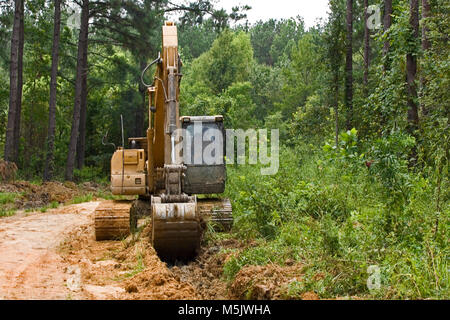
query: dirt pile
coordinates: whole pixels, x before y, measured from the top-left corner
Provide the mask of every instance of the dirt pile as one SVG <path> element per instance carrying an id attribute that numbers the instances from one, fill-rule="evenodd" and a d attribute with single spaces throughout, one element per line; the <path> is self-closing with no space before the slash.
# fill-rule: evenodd
<path id="1" fill-rule="evenodd" d="M 178 299 L 195 299 L 199 298 L 194 288 L 188 283 L 174 276 L 167 267 L 158 257 L 149 242 L 148 236 L 150 228 L 149 224 L 141 233 L 141 237 L 134 239 L 130 237 L 123 241 L 95 241 L 93 225 L 86 225 L 75 229 L 61 246 L 60 251 L 67 264 L 80 270 L 81 291 L 90 299 L 150 299 L 155 300 Z"/>
<path id="2" fill-rule="evenodd" d="M 60 182 L 45 182 L 41 185 L 32 184 L 25 181 L 17 181 L 17 182 L 6 184 L 0 184 L 0 192 L 16 193 L 19 194 L 15 201 L 14 205 L 15 209 L 28 209 L 44 207 L 53 202 L 61 203 L 65 203 L 80 195 L 101 189 L 101 186 L 91 183 L 85 183 L 79 187 L 71 182 L 62 183 Z"/>
<path id="3" fill-rule="evenodd" d="M 7 182 L 15 179 L 16 175 L 18 169 L 15 163 L 6 161 L 2 159 L 0 159 L 0 181 L 4 181 Z"/>
<path id="4" fill-rule="evenodd" d="M 246 299 L 269 300 L 284 299 L 288 298 L 287 294 L 290 284 L 300 282 L 302 281 L 302 272 L 303 266 L 300 264 L 293 264 L 289 266 L 281 266 L 273 264 L 270 264 L 265 266 L 246 266 L 239 271 L 230 287 L 231 292 L 237 299 Z M 312 292 L 306 292 L 301 295 L 300 299 L 311 300 L 318 300 L 318 296 Z"/>
<path id="5" fill-rule="evenodd" d="M 54 202 L 63 203 L 71 199 L 80 192 L 76 187 L 70 188 L 63 184 L 58 182 L 47 182 L 40 185 L 33 185 L 27 182 L 17 182 L 13 184 L 17 188 L 19 192 L 23 194 L 21 198 L 16 201 L 16 207 L 23 208 L 33 208 L 42 207 L 50 203 Z"/>

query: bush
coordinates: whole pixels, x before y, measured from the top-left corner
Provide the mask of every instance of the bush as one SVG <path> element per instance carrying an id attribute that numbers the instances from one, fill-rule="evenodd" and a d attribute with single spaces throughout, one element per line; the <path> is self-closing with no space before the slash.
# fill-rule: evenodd
<path id="1" fill-rule="evenodd" d="M 106 177 L 101 167 L 86 166 L 81 169 L 75 169 L 74 172 L 74 180 L 80 183 L 83 182 L 93 182 L 95 181 L 102 182 L 107 179 L 107 175 Z"/>

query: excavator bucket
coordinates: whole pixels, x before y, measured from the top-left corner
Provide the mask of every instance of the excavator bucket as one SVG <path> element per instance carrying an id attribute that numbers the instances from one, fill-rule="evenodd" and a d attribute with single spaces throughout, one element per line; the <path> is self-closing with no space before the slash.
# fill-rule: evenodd
<path id="1" fill-rule="evenodd" d="M 198 214 L 196 202 L 192 203 L 156 203 L 152 204 L 153 217 L 152 224 L 152 240 L 153 246 L 160 257 L 166 260 L 187 260 L 193 258 L 196 254 L 199 248 L 203 231 L 201 225 L 200 217 Z"/>
<path id="2" fill-rule="evenodd" d="M 233 222 L 232 215 L 232 208 L 229 199 L 198 199 L 197 202 L 185 203 L 152 203 L 153 218 L 152 233 L 152 242 L 155 249 L 159 256 L 165 260 L 174 261 L 188 260 L 195 257 L 199 249 L 206 223 L 211 223 L 216 231 L 230 231 Z"/>

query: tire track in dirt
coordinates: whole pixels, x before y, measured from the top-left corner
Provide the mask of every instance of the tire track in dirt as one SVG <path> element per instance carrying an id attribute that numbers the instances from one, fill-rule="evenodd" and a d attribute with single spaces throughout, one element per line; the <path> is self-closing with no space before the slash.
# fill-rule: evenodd
<path id="1" fill-rule="evenodd" d="M 84 225 L 89 224 L 91 220 L 90 216 L 100 202 L 91 202 L 82 204 L 58 208 L 45 213 L 32 213 L 28 215 L 20 214 L 12 217 L 0 219 L 0 299 L 57 299 L 82 298 L 81 293 L 73 293 L 64 283 L 72 277 L 67 271 L 67 266 L 57 251 L 58 246 L 66 234 L 75 228 Z"/>

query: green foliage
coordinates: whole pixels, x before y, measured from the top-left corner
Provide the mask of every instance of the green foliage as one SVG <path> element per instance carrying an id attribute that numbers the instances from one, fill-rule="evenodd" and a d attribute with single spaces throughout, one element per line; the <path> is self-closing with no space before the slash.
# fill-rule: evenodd
<path id="1" fill-rule="evenodd" d="M 0 208 L 0 217 L 8 217 L 14 215 L 14 214 L 16 210 L 14 209 L 10 209 Z"/>
<path id="2" fill-rule="evenodd" d="M 236 82 L 244 81 L 249 77 L 251 62 L 253 58 L 253 51 L 250 41 L 249 36 L 242 32 L 235 33 L 229 30 L 225 30 L 213 43 L 211 49 L 192 62 L 193 65 L 191 71 L 187 73 L 185 81 L 189 83 L 189 76 L 196 82 L 203 82 L 204 86 L 208 87 L 213 94 L 219 94 L 225 90 L 231 85 Z"/>
<path id="3" fill-rule="evenodd" d="M 74 172 L 74 177 L 75 181 L 80 182 L 106 182 L 108 177 L 103 173 L 102 167 L 86 166 L 81 169 L 75 169 Z"/>
<path id="4" fill-rule="evenodd" d="M 240 237 L 261 239 L 255 245 L 234 253 L 224 266 L 224 277 L 231 282 L 241 268 L 248 265 L 284 264 L 288 258 L 305 264 L 305 275 L 301 286 L 293 285 L 288 291 L 294 296 L 306 291 L 314 291 L 324 298 L 354 295 L 371 298 L 443 298 L 449 295 L 447 260 L 449 252 L 446 242 L 449 234 L 448 223 L 449 212 L 448 197 L 445 201 L 446 216 L 439 215 L 441 228 L 435 233 L 435 213 L 433 207 L 433 188 L 429 180 L 416 178 L 401 165 L 403 155 L 412 143 L 410 136 L 397 136 L 393 135 L 388 141 L 380 142 L 373 148 L 378 152 L 368 152 L 374 162 L 370 169 L 358 158 L 357 164 L 349 166 L 342 165 L 351 160 L 346 154 L 341 161 L 329 161 L 329 152 L 300 147 L 295 152 L 286 150 L 281 153 L 280 172 L 274 177 L 260 177 L 257 168 L 230 168 L 226 194 L 233 199 L 233 212 L 235 216 L 234 232 Z M 382 177 L 384 168 L 374 169 L 387 157 L 399 163 L 396 174 L 413 182 L 408 188 L 399 183 L 406 197 L 389 196 L 386 190 L 386 183 L 392 179 Z M 372 265 L 380 266 L 381 290 L 370 291 L 367 287 L 368 268 Z M 356 142 L 356 132 L 349 131 L 344 140 L 351 150 Z M 391 150 L 392 154 L 385 154 L 380 150 Z M 392 199 L 396 199 L 398 205 L 391 204 Z M 383 149 L 389 143 L 397 144 Z M 316 274 L 323 274 L 318 281 Z"/>
<path id="5" fill-rule="evenodd" d="M 88 193 L 88 194 L 77 196 L 73 198 L 70 202 L 70 204 L 78 204 L 92 201 L 93 199 L 93 195 L 92 193 Z"/>
<path id="6" fill-rule="evenodd" d="M 308 96 L 304 106 L 299 107 L 296 112 L 292 116 L 292 122 L 291 126 L 292 136 L 298 134 L 310 141 L 314 142 L 319 140 L 322 141 L 325 136 L 328 136 L 332 127 L 330 116 L 330 109 L 321 100 L 322 98 L 317 94 Z"/>
<path id="7" fill-rule="evenodd" d="M 48 209 L 53 209 L 58 208 L 59 204 L 58 202 L 54 201 L 52 202 L 48 205 L 40 208 L 40 212 L 44 213 L 47 212 Z"/>
<path id="8" fill-rule="evenodd" d="M 7 192 L 0 192 L 0 217 L 8 217 L 13 215 L 17 211 L 14 207 L 15 200 L 21 197 L 21 194 L 17 193 Z"/>
<path id="9" fill-rule="evenodd" d="M 0 193 L 0 205 L 5 205 L 10 203 L 14 203 L 16 199 L 16 198 L 20 197 L 20 194 L 15 193 L 11 193 L 5 192 L 7 193 L 1 192 Z"/>
<path id="10" fill-rule="evenodd" d="M 315 38 L 314 34 L 310 33 L 302 36 L 298 43 L 294 43 L 290 51 L 291 60 L 287 64 L 282 70 L 283 81 L 284 85 L 282 88 L 282 97 L 280 101 L 276 103 L 282 111 L 285 118 L 290 118 L 293 113 L 299 108 L 303 107 L 309 97 L 313 95 L 318 88 L 321 75 L 321 69 L 320 56 L 318 53 L 319 48 L 315 42 Z"/>
<path id="11" fill-rule="evenodd" d="M 372 163 L 369 169 L 370 173 L 378 179 L 384 187 L 385 191 L 386 200 L 395 202 L 398 201 L 404 202 L 407 196 L 408 190 L 411 186 L 410 175 L 408 171 L 408 157 L 411 150 L 415 143 L 414 138 L 408 135 L 399 133 L 395 133 L 385 138 L 377 139 L 369 151 L 367 155 L 371 159 Z"/>
<path id="12" fill-rule="evenodd" d="M 178 33 L 179 39 L 179 44 L 182 58 L 184 62 L 191 61 L 210 49 L 211 46 L 217 36 L 212 21 L 207 21 L 201 24 L 195 25 L 185 24 L 181 26 Z"/>
<path id="13" fill-rule="evenodd" d="M 337 146 L 333 145 L 333 146 L 328 143 L 324 144 L 323 150 L 327 155 L 329 159 L 334 159 L 343 161 L 347 161 L 352 160 L 359 157 L 358 152 L 357 141 L 358 143 L 357 130 L 353 128 L 345 132 L 340 133 L 339 138 L 339 145 Z"/>
<path id="14" fill-rule="evenodd" d="M 11 216 L 15 213 L 16 209 L 15 210 L 14 204 L 16 200 L 17 199 L 21 197 L 21 194 L 18 193 L 0 192 L 0 217 L 4 217 Z"/>

